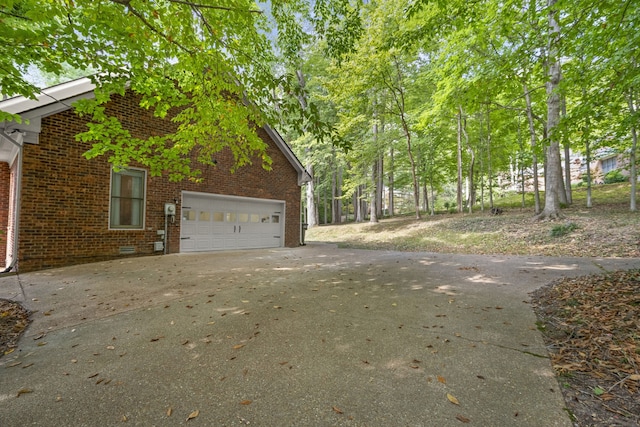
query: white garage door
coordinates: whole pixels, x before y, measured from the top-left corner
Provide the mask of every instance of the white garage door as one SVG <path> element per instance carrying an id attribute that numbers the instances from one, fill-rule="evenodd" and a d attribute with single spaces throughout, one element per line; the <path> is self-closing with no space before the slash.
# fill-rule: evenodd
<path id="1" fill-rule="evenodd" d="M 284 202 L 279 201 L 219 196 L 200 193 L 184 193 L 181 211 L 181 237 L 180 252 L 187 252 L 238 249 L 281 247 L 284 240 Z"/>

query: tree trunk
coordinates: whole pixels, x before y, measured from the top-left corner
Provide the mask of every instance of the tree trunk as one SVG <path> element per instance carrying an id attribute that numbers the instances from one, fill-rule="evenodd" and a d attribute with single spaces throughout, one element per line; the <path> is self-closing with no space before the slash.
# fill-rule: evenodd
<path id="1" fill-rule="evenodd" d="M 630 193 L 630 209 L 633 213 L 637 210 L 636 203 L 637 172 L 636 162 L 637 144 L 638 137 L 636 125 L 632 123 L 631 127 L 632 141 L 632 146 L 630 154 L 630 182 L 631 186 Z M 630 114 L 631 116 L 635 116 L 637 109 L 636 103 L 635 102 L 633 89 L 629 89 L 628 102 Z"/>
<path id="2" fill-rule="evenodd" d="M 307 220 L 308 228 L 312 228 L 318 224 L 317 211 L 315 201 L 314 192 L 313 165 L 310 159 L 311 157 L 311 149 L 308 147 L 304 150 L 307 157 L 306 172 L 313 178 L 307 184 L 306 190 L 307 212 Z M 303 90 L 306 84 L 304 76 L 301 70 L 297 70 L 296 75 L 300 86 Z M 298 100 L 303 110 L 307 109 L 307 101 L 303 95 L 299 95 Z"/>
<path id="3" fill-rule="evenodd" d="M 372 168 L 372 178 L 371 180 L 373 184 L 373 193 L 371 199 L 371 209 L 369 222 L 374 223 L 379 222 L 378 217 L 378 175 L 377 177 L 378 171 L 378 159 L 376 159 Z"/>
<path id="4" fill-rule="evenodd" d="M 383 197 L 384 179 L 383 181 L 384 173 L 384 159 L 382 153 L 379 156 L 377 164 L 377 176 L 376 199 L 377 211 L 376 211 L 378 218 L 383 218 L 384 216 L 383 210 L 384 206 L 383 201 Z"/>
<path id="5" fill-rule="evenodd" d="M 376 105 L 375 99 L 374 97 L 373 112 L 373 124 L 372 129 L 373 139 L 373 143 L 376 150 L 376 154 L 372 169 L 371 183 L 372 183 L 371 207 L 370 220 L 371 223 L 378 223 L 378 209 L 380 208 L 379 199 L 379 180 L 378 176 L 379 172 L 379 155 L 377 154 L 378 148 L 378 129 Z"/>
<path id="6" fill-rule="evenodd" d="M 389 197 L 389 203 L 388 205 L 389 209 L 388 213 L 390 217 L 394 217 L 394 158 L 394 150 L 391 146 L 390 155 L 390 166 L 388 191 Z"/>
<path id="7" fill-rule="evenodd" d="M 469 163 L 468 183 L 467 194 L 468 212 L 471 213 L 473 212 L 473 207 L 475 203 L 475 186 L 474 177 L 475 157 L 475 153 L 469 142 L 469 136 L 466 129 L 466 118 L 463 121 L 463 127 L 462 129 L 465 140 L 465 144 L 469 153 L 470 158 Z"/>
<path id="8" fill-rule="evenodd" d="M 564 159 L 565 171 L 565 196 L 567 205 L 572 205 L 572 198 L 571 175 L 571 153 L 570 144 L 567 140 L 564 144 L 564 153 L 565 161 Z M 566 101 L 563 96 L 562 101 L 562 117 L 566 117 Z"/>
<path id="9" fill-rule="evenodd" d="M 458 125 L 457 128 L 457 200 L 457 209 L 458 213 L 462 213 L 463 206 L 462 199 L 463 201 L 462 192 L 463 183 L 462 168 L 462 108 L 463 107 L 459 106 L 457 121 Z"/>
<path id="10" fill-rule="evenodd" d="M 362 205 L 360 202 L 361 186 L 357 186 L 354 192 L 353 198 L 354 214 L 354 221 L 359 223 L 363 221 Z"/>
<path id="11" fill-rule="evenodd" d="M 308 228 L 312 228 L 318 224 L 316 213 L 315 194 L 315 185 L 313 178 L 306 185 L 307 216 Z M 310 176 L 313 177 L 313 167 L 312 163 L 309 161 L 307 164 L 306 169 Z M 309 154 L 309 148 L 305 151 Z"/>
<path id="12" fill-rule="evenodd" d="M 591 209 L 592 205 L 592 182 L 590 165 L 591 161 L 591 151 L 590 142 L 588 134 L 589 130 L 586 130 L 587 138 L 585 142 L 586 160 L 587 166 L 587 188 L 586 207 Z M 588 123 L 587 126 L 588 128 Z"/>
<path id="13" fill-rule="evenodd" d="M 560 60 L 558 52 L 558 45 L 560 37 L 560 29 L 557 19 L 558 12 L 555 8 L 556 0 L 548 0 L 549 11 L 548 15 L 550 32 L 549 37 L 549 79 L 546 85 L 547 99 L 547 134 L 550 141 L 546 151 L 545 186 L 545 206 L 543 211 L 538 215 L 536 219 L 554 219 L 561 218 L 560 205 L 563 189 L 563 182 L 561 170 L 561 161 L 559 143 L 556 128 L 559 122 L 561 105 L 558 90 L 561 79 L 561 73 Z"/>
<path id="14" fill-rule="evenodd" d="M 534 192 L 534 212 L 536 215 L 541 213 L 541 204 L 540 202 L 538 161 L 536 152 L 537 146 L 537 140 L 535 130 L 535 126 L 531 98 L 526 82 L 523 86 L 526 103 L 526 108 L 531 142 L 532 156 L 532 168 Z"/>
<path id="15" fill-rule="evenodd" d="M 492 168 L 491 145 L 491 123 L 490 110 L 488 105 L 487 108 L 487 162 L 488 160 L 487 168 L 489 191 L 489 201 L 490 207 L 492 210 L 494 206 L 493 203 L 493 187 Z"/>
<path id="16" fill-rule="evenodd" d="M 334 223 L 338 224 L 342 223 L 343 208 L 342 195 L 342 174 L 343 170 L 341 166 L 336 169 L 335 190 L 334 203 L 333 203 L 335 211 L 335 217 Z"/>

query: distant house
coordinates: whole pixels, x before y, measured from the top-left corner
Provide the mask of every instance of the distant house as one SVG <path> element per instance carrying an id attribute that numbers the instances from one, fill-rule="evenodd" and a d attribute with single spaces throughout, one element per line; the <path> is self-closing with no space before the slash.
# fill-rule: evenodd
<path id="1" fill-rule="evenodd" d="M 18 97 L 0 101 L 0 110 L 21 115 L 29 123 L 0 122 L 0 268 L 4 262 L 5 271 L 18 266 L 22 272 L 135 255 L 186 252 L 299 246 L 301 237 L 300 186 L 311 179 L 298 159 L 276 131 L 268 126 L 257 129 L 258 134 L 268 145 L 268 154 L 273 160 L 272 171 L 263 170 L 260 160 L 231 174 L 229 170 L 233 160 L 231 152 L 223 151 L 216 156 L 217 166 L 203 167 L 203 183 L 188 182 L 172 183 L 165 177 L 151 177 L 148 170 L 139 166 L 116 172 L 104 158 L 86 160 L 82 155 L 91 145 L 75 141 L 75 135 L 86 130 L 86 120 L 75 114 L 69 107 L 74 100 L 93 96 L 94 87 L 88 79 L 80 79 L 43 90 L 36 101 Z M 138 106 L 135 94 L 123 97 L 117 96 L 106 106 L 109 112 L 117 116 L 132 135 L 143 138 L 153 134 L 173 132 L 171 121 L 154 118 L 152 113 Z"/>

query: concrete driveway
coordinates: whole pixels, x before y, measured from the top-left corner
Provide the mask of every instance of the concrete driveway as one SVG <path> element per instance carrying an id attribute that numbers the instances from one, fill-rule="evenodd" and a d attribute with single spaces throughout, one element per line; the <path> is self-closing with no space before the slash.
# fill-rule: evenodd
<path id="1" fill-rule="evenodd" d="M 0 426 L 108 426 L 112 425 L 181 426 L 456 426 L 464 424 L 483 426 L 571 426 L 529 300 L 528 292 L 561 277 L 640 267 L 640 260 L 446 255 L 337 249 L 334 245 L 310 244 L 303 248 L 196 254 L 181 254 L 111 261 L 0 278 L 0 297 L 21 300 L 34 312 L 32 323 L 16 351 L 0 359 Z"/>

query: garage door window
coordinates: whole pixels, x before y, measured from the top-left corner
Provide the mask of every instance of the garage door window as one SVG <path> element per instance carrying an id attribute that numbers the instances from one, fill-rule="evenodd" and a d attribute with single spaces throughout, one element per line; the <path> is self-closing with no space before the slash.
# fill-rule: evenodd
<path id="1" fill-rule="evenodd" d="M 112 171 L 110 214 L 110 228 L 117 229 L 144 229 L 144 217 L 145 195 L 146 170 L 125 170 L 118 172 Z"/>

